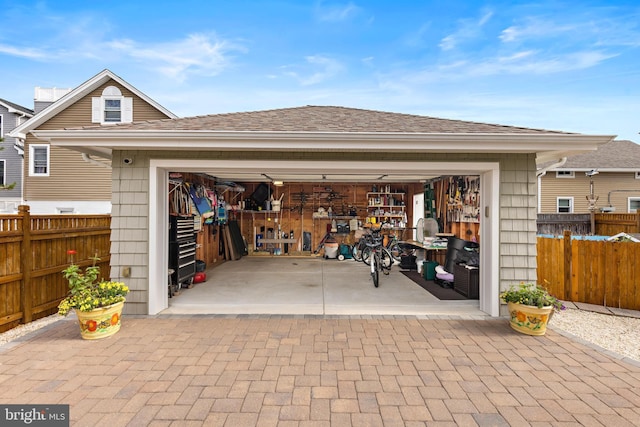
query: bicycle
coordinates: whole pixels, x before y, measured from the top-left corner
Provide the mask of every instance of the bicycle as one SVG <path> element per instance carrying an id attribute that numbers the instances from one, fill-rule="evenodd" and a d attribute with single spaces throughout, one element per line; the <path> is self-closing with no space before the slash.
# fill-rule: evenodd
<path id="1" fill-rule="evenodd" d="M 381 270 L 383 274 L 388 275 L 394 261 L 389 251 L 383 244 L 383 237 L 379 230 L 374 230 L 362 237 L 364 248 L 361 252 L 362 261 L 366 264 L 370 266 L 370 271 L 375 288 L 379 286 L 379 274 Z"/>
<path id="2" fill-rule="evenodd" d="M 385 247 L 388 251 L 395 262 L 401 262 L 401 255 L 409 251 L 413 251 L 413 248 L 405 248 L 401 241 L 397 238 L 396 234 L 389 234 Z M 367 239 L 366 241 L 367 234 L 357 242 L 352 247 L 352 258 L 356 261 L 363 261 L 363 254 L 365 254 L 364 259 L 365 263 L 367 255 L 365 253 Z M 384 228 L 384 225 L 389 223 L 382 223 L 379 230 L 373 230 L 373 233 L 381 233 L 380 229 Z"/>

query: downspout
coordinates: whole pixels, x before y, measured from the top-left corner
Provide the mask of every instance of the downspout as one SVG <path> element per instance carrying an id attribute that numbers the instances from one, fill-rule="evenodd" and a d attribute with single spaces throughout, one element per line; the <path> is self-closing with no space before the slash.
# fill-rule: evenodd
<path id="1" fill-rule="evenodd" d="M 90 163 L 103 167 L 110 169 L 113 167 L 111 165 L 101 161 L 96 160 L 90 157 L 91 156 L 85 153 L 82 153 L 82 159 L 87 162 Z"/>
<path id="2" fill-rule="evenodd" d="M 537 194 L 538 192 L 538 213 L 542 212 L 541 211 L 541 178 L 546 175 L 549 170 L 563 166 L 567 162 L 567 157 L 561 157 L 559 161 L 544 168 L 543 168 L 536 172 L 537 181 L 538 189 Z"/>

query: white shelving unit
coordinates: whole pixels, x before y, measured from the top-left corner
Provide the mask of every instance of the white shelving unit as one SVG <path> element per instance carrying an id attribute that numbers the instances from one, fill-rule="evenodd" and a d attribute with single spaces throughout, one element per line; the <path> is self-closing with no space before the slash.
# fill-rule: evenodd
<path id="1" fill-rule="evenodd" d="M 406 224 L 406 210 L 405 193 L 401 192 L 368 192 L 367 197 L 368 201 L 367 206 L 367 214 L 369 218 L 375 218 L 376 222 L 380 222 L 386 219 L 393 224 L 394 227 L 403 228 Z"/>

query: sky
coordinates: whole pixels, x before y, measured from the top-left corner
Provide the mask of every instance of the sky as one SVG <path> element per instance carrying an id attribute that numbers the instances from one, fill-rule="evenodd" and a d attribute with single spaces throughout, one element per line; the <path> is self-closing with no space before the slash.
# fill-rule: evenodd
<path id="1" fill-rule="evenodd" d="M 180 117 L 314 105 L 331 105 L 598 135 L 616 135 L 640 143 L 640 1 L 592 0 L 489 1 L 467 0 L 324 1 L 286 0 L 252 1 L 133 0 L 125 1 L 14 1 L 0 0 L 0 97 L 33 109 L 34 87 L 74 88 L 107 68 Z"/>

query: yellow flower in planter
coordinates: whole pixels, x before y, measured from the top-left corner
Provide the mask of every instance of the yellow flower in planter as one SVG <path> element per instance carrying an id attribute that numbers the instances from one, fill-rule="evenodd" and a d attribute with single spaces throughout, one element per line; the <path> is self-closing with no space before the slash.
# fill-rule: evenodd
<path id="1" fill-rule="evenodd" d="M 116 303 L 125 301 L 125 296 L 129 293 L 129 288 L 122 282 L 105 281 L 99 278 L 100 267 L 95 264 L 100 260 L 98 257 L 92 257 L 93 264 L 82 271 L 80 267 L 73 262 L 73 257 L 77 252 L 74 250 L 70 250 L 66 253 L 71 256 L 71 264 L 62 272 L 69 285 L 69 294 L 60 303 L 58 307 L 58 313 L 64 317 L 73 309 L 84 312 L 88 312 L 97 308 L 106 307 Z"/>
<path id="2" fill-rule="evenodd" d="M 551 294 L 545 289 L 535 284 L 530 284 L 522 283 L 518 286 L 511 286 L 509 290 L 505 291 L 500 294 L 500 298 L 507 303 L 510 314 L 510 324 L 512 328 L 520 332 L 531 335 L 543 335 L 546 331 L 547 324 L 550 317 L 554 310 L 563 310 L 565 308 L 561 301 Z"/>
<path id="3" fill-rule="evenodd" d="M 504 302 L 509 303 L 509 302 L 532 306 L 540 308 L 548 306 L 552 306 L 556 309 L 564 311 L 565 307 L 559 299 L 552 295 L 544 288 L 538 285 L 531 283 L 526 283 L 522 282 L 519 286 L 512 285 L 510 289 L 501 293 L 500 297 Z"/>

